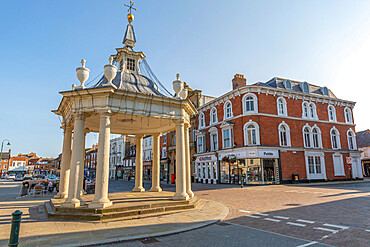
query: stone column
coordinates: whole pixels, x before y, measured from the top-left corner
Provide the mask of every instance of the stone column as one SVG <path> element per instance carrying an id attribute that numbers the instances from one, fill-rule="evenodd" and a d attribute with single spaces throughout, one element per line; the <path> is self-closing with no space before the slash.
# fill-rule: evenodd
<path id="1" fill-rule="evenodd" d="M 152 188 L 149 190 L 152 192 L 158 192 L 162 191 L 162 190 L 160 186 L 160 134 L 154 134 L 153 136 L 152 134 L 153 140 L 153 149 L 152 174 Z"/>
<path id="2" fill-rule="evenodd" d="M 106 112 L 100 114 L 99 139 L 98 148 L 96 173 L 95 194 L 94 200 L 87 206 L 90 208 L 103 208 L 111 206 L 112 202 L 108 198 L 109 173 L 110 136 L 110 122 L 111 114 Z"/>
<path id="3" fill-rule="evenodd" d="M 136 143 L 136 148 L 135 175 L 135 186 L 132 191 L 135 192 L 141 192 L 145 191 L 144 187 L 143 186 L 143 152 L 142 148 L 143 140 L 143 135 L 136 135 L 137 140 Z"/>
<path id="4" fill-rule="evenodd" d="M 83 143 L 83 163 L 81 171 L 80 169 L 79 178 L 79 184 L 78 182 L 79 194 L 78 199 L 80 200 L 80 204 L 83 205 L 87 204 L 81 200 L 81 196 L 82 196 L 84 191 L 83 184 L 84 177 L 85 159 L 85 152 L 86 144 L 85 146 L 86 140 L 86 134 L 90 131 L 87 129 L 85 129 Z"/>
<path id="5" fill-rule="evenodd" d="M 84 114 L 79 114 L 75 116 L 74 125 L 74 129 L 73 142 L 71 162 L 70 172 L 70 176 L 67 200 L 62 204 L 62 207 L 74 208 L 80 206 L 80 200 L 78 199 L 79 195 L 79 190 L 78 186 L 79 176 L 80 169 L 83 169 L 83 162 L 84 148 L 83 146 L 85 118 Z"/>
<path id="6" fill-rule="evenodd" d="M 59 187 L 59 193 L 54 197 L 63 199 L 68 197 L 68 189 L 70 174 L 71 151 L 72 131 L 72 127 L 65 127 L 64 130 L 64 134 L 63 147 L 61 161 L 61 169 Z"/>
<path id="7" fill-rule="evenodd" d="M 185 163 L 186 161 L 185 156 L 186 158 L 185 149 L 185 138 L 184 123 L 182 122 L 178 122 L 176 126 L 176 192 L 173 198 L 175 200 L 188 200 L 189 196 L 186 191 L 186 167 Z"/>
<path id="8" fill-rule="evenodd" d="M 190 198 L 194 197 L 194 193 L 192 192 L 191 185 L 191 163 L 190 152 L 189 133 L 189 127 L 190 127 L 187 123 L 185 126 L 185 139 L 184 137 L 185 143 L 185 161 L 186 179 L 186 191 Z"/>

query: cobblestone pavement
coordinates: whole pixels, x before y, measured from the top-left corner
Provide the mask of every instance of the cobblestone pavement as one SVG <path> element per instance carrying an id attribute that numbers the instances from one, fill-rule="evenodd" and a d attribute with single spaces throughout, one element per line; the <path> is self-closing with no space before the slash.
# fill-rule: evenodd
<path id="1" fill-rule="evenodd" d="M 241 188 L 235 185 L 225 185 L 193 184 L 193 190 L 198 197 L 223 203 L 229 207 L 230 212 L 224 223 L 231 224 L 226 226 L 215 225 L 185 233 L 157 238 L 157 243 L 144 243 L 149 246 L 265 246 L 322 246 L 326 244 L 336 246 L 370 246 L 370 183 L 352 183 L 354 184 L 294 185 L 252 186 Z M 162 184 L 165 190 L 175 190 L 173 185 Z M 126 244 L 139 247 L 143 242 L 136 241 Z M 192 245 L 186 241 L 190 239 L 196 239 Z M 127 182 L 114 188 L 118 189 L 121 186 L 128 186 Z M 301 239 L 308 240 L 304 243 L 300 243 Z M 151 184 L 146 184 L 149 189 Z M 117 244 L 111 246 L 121 246 Z"/>

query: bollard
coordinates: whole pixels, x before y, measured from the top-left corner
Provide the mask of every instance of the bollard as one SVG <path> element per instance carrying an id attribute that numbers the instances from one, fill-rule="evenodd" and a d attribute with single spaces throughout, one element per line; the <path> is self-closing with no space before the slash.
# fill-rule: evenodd
<path id="1" fill-rule="evenodd" d="M 11 232 L 8 246 L 18 246 L 19 242 L 18 244 L 20 225 L 22 212 L 18 210 L 16 210 L 16 211 L 12 213 L 12 219 Z"/>

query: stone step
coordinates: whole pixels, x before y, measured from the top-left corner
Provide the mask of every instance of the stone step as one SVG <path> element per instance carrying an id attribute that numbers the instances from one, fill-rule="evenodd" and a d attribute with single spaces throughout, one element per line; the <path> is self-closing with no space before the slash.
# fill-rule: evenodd
<path id="1" fill-rule="evenodd" d="M 109 212 L 97 213 L 97 211 L 73 210 L 55 211 L 55 207 L 52 202 L 45 202 L 44 205 L 48 218 L 71 220 L 77 220 L 98 221 L 102 220 L 107 221 L 114 219 L 126 220 L 143 218 L 174 213 L 178 211 L 182 211 L 194 208 L 198 206 L 201 201 L 202 200 L 195 198 L 190 199 L 187 203 L 180 203 L 176 202 L 172 203 L 160 203 L 137 206 L 128 207 L 124 207 L 124 210 L 117 210 Z M 127 209 L 131 208 L 131 210 Z"/>

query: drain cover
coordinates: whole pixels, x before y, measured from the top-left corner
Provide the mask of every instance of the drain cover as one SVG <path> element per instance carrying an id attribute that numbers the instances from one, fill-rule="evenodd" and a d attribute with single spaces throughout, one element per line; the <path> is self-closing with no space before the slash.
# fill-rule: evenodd
<path id="1" fill-rule="evenodd" d="M 147 238 L 140 240 L 143 244 L 148 244 L 160 242 L 156 239 L 151 237 L 149 238 Z"/>

